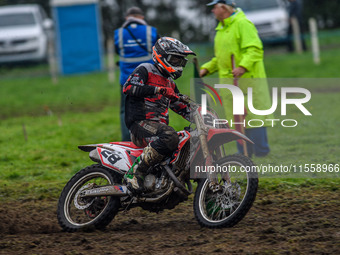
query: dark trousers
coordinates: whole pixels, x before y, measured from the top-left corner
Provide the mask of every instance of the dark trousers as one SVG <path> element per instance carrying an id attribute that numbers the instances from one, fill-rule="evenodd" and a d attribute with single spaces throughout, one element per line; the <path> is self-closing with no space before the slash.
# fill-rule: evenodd
<path id="1" fill-rule="evenodd" d="M 250 128 L 245 130 L 245 134 L 248 138 L 254 142 L 254 144 L 249 143 L 247 142 L 248 157 L 252 157 L 253 153 L 255 156 L 262 157 L 266 156 L 270 151 L 270 150 L 267 137 L 267 132 L 266 127 L 260 127 L 258 128 Z M 237 142 L 237 146 L 238 150 L 239 153 L 243 154 L 243 146 Z"/>
<path id="2" fill-rule="evenodd" d="M 294 50 L 294 43 L 293 28 L 291 20 L 291 17 L 289 20 L 289 25 L 287 33 L 287 48 L 289 52 L 293 52 Z M 307 48 L 306 43 L 304 37 L 304 33 L 302 19 L 298 17 L 297 18 L 299 24 L 301 36 L 301 40 L 302 46 L 303 51 L 307 51 Z"/>
<path id="3" fill-rule="evenodd" d="M 121 96 L 120 113 L 120 119 L 121 131 L 122 141 L 131 141 L 129 129 L 126 127 L 125 120 L 125 106 L 126 96 L 123 92 L 123 86 L 121 86 Z"/>
<path id="4" fill-rule="evenodd" d="M 150 146 L 156 150 L 160 154 L 164 156 L 170 156 L 178 147 L 179 142 L 179 138 L 177 132 L 171 127 L 165 124 L 158 122 L 146 120 L 138 121 L 134 122 L 130 128 L 132 140 L 136 146 L 142 147 L 147 146 L 150 142 Z"/>

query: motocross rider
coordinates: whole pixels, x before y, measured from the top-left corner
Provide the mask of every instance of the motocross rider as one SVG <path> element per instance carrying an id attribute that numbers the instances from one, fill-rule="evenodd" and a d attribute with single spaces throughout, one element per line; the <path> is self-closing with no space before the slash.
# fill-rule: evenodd
<path id="1" fill-rule="evenodd" d="M 189 120 L 190 109 L 187 105 L 180 102 L 178 95 L 179 91 L 174 81 L 180 77 L 187 62 L 186 55 L 197 55 L 185 45 L 176 39 L 168 37 L 161 37 L 154 45 L 152 51 L 152 57 L 155 64 L 145 63 L 139 65 L 129 77 L 123 87 L 123 91 L 127 96 L 125 107 L 125 122 L 131 134 L 131 140 L 136 146 L 145 147 L 142 153 L 136 160 L 124 177 L 130 190 L 135 193 L 142 193 L 144 178 L 149 167 L 161 162 L 167 156 L 171 156 L 178 146 L 179 140 L 177 133 L 172 127 L 168 126 L 169 122 L 168 111 L 169 107 L 174 111 Z"/>

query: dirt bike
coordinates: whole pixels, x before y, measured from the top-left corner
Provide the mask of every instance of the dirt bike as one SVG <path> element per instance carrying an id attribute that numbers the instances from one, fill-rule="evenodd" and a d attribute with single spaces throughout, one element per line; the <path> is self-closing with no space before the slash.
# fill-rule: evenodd
<path id="1" fill-rule="evenodd" d="M 58 222 L 64 231 L 72 232 L 80 229 L 91 228 L 103 229 L 110 223 L 118 212 L 125 212 L 130 209 L 138 206 L 151 212 L 159 212 L 165 209 L 172 209 L 180 203 L 187 200 L 189 195 L 194 192 L 193 183 L 196 187 L 193 202 L 194 215 L 201 226 L 211 228 L 231 227 L 238 223 L 247 213 L 255 200 L 258 184 L 258 176 L 256 171 L 245 171 L 245 169 L 251 169 L 254 165 L 250 159 L 240 154 L 226 156 L 225 145 L 230 142 L 241 139 L 252 143 L 247 137 L 240 133 L 227 127 L 219 128 L 211 127 L 211 120 L 217 116 L 210 110 L 203 116 L 201 106 L 184 95 L 180 95 L 180 100 L 190 106 L 192 114 L 193 123 L 178 133 L 180 140 L 178 148 L 171 157 L 167 157 L 160 163 L 150 167 L 144 180 L 144 191 L 140 194 L 136 195 L 128 189 L 124 182 L 123 176 L 130 168 L 137 157 L 142 153 L 143 149 L 135 146 L 132 142 L 115 142 L 77 146 L 82 150 L 88 152 L 91 160 L 98 163 L 87 167 L 81 170 L 72 177 L 63 189 L 59 199 L 57 212 Z M 204 171 L 208 168 L 212 171 Z"/>

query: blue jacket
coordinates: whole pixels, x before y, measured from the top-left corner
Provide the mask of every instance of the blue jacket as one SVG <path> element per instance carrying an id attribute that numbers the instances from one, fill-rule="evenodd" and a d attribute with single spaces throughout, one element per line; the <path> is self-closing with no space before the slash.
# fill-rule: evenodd
<path id="1" fill-rule="evenodd" d="M 120 77 L 120 84 L 124 85 L 128 77 L 135 69 L 138 66 L 142 63 L 153 63 L 152 58 L 152 48 L 156 42 L 159 37 L 156 28 L 147 25 L 147 23 L 143 20 L 131 17 L 130 16 L 120 29 L 115 30 L 114 34 L 115 48 L 116 52 L 120 57 L 119 65 L 121 74 Z M 138 41 L 137 43 L 136 38 Z"/>

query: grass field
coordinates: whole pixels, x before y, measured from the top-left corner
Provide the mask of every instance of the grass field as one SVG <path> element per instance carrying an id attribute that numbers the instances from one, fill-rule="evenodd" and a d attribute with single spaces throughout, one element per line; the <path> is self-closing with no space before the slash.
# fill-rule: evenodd
<path id="1" fill-rule="evenodd" d="M 47 69 L 43 66 L 33 66 L 28 68 L 0 69 L 0 200 L 15 199 L 41 199 L 47 197 L 57 197 L 66 181 L 76 172 L 86 166 L 92 164 L 87 154 L 77 149 L 77 145 L 120 140 L 119 109 L 119 95 L 118 72 L 116 72 L 116 81 L 113 85 L 108 82 L 107 73 L 98 73 L 60 77 L 58 84 L 53 84 L 50 77 L 38 75 Z M 253 158 L 257 164 L 285 165 L 324 164 L 339 164 L 340 146 L 340 135 L 338 131 L 340 124 L 340 106 L 338 102 L 340 94 L 338 63 L 340 48 L 323 49 L 321 57 L 323 63 L 319 66 L 313 65 L 311 53 L 297 54 L 274 53 L 266 54 L 265 61 L 268 76 L 278 78 L 324 78 L 313 82 L 308 88 L 312 93 L 312 100 L 305 106 L 313 113 L 312 117 L 303 117 L 297 109 L 289 109 L 288 115 L 299 120 L 299 126 L 295 128 L 285 128 L 277 126 L 268 130 L 269 141 L 272 149 L 270 155 L 264 158 Z M 280 179 L 274 178 L 263 179 L 261 187 L 265 189 L 275 188 L 276 185 L 286 185 L 290 187 L 301 185 L 314 185 L 337 191 L 340 182 L 338 178 L 319 179 L 313 173 L 301 178 Z M 177 84 L 182 92 L 188 94 L 193 71 L 193 66 L 189 65 Z M 189 123 L 171 113 L 171 125 L 179 130 Z M 201 63 L 207 60 L 207 54 L 203 54 L 199 59 Z"/>

